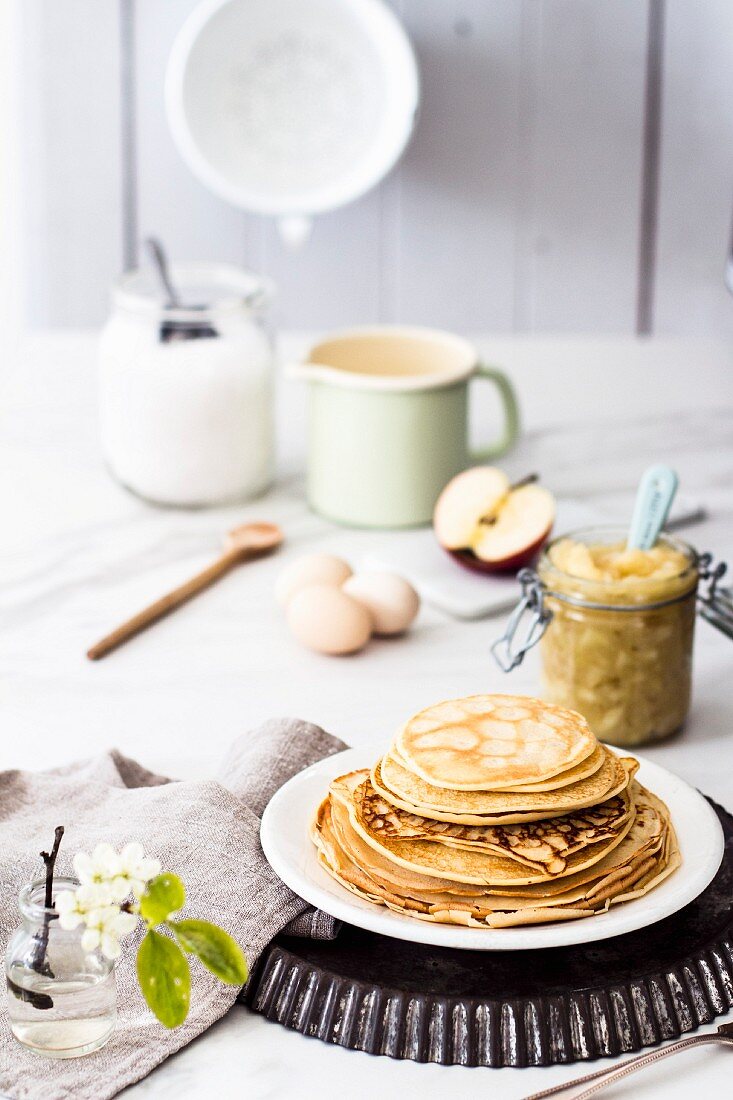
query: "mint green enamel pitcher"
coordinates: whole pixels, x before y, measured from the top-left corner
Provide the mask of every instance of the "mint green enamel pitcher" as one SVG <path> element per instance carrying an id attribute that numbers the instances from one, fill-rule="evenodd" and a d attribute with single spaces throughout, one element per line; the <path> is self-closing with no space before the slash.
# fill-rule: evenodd
<path id="1" fill-rule="evenodd" d="M 437 497 L 449 479 L 470 464 L 488 461 L 507 451 L 517 436 L 519 421 L 517 402 L 513 387 L 503 371 L 480 364 L 476 350 L 467 340 L 435 329 L 378 326 L 337 333 L 313 347 L 305 362 L 288 368 L 287 374 L 308 382 L 308 446 L 307 491 L 309 503 L 316 512 L 339 523 L 361 527 L 396 528 L 429 523 Z M 499 390 L 505 420 L 493 443 L 476 453 L 468 448 L 469 381 L 488 381 Z"/>

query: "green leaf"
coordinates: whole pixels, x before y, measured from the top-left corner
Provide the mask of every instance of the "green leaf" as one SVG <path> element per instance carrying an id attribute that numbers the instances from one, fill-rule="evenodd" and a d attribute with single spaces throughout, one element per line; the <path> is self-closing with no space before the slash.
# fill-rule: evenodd
<path id="1" fill-rule="evenodd" d="M 142 940 L 137 956 L 137 973 L 140 987 L 147 1004 L 161 1023 L 171 1029 L 180 1025 L 187 1017 L 190 1000 L 190 968 L 186 958 L 178 946 L 169 937 L 150 929 Z"/>
<path id="2" fill-rule="evenodd" d="M 230 985 L 243 986 L 248 977 L 248 969 L 245 957 L 240 947 L 230 935 L 218 926 L 204 920 L 180 920 L 168 922 L 181 946 L 184 950 L 197 956 L 204 965 L 223 982 Z"/>
<path id="3" fill-rule="evenodd" d="M 164 921 L 172 913 L 183 907 L 186 898 L 184 884 L 177 875 L 169 872 L 164 872 L 149 882 L 145 891 L 140 900 L 140 911 L 142 916 L 152 927 Z"/>

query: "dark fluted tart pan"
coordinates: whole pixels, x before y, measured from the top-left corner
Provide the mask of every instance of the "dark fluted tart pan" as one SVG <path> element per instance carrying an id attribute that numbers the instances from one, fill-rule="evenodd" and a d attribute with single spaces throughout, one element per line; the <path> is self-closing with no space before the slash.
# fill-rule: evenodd
<path id="1" fill-rule="evenodd" d="M 713 803 L 725 830 L 726 851 L 719 873 L 703 894 L 681 911 L 645 929 L 597 943 L 523 952 L 472 952 L 407 943 L 345 925 L 335 941 L 321 942 L 279 937 L 263 953 L 245 993 L 246 1004 L 265 1017 L 304 1034 L 351 1049 L 398 1058 L 449 1065 L 519 1067 L 581 1061 L 632 1052 L 691 1031 L 733 1007 L 733 817 Z"/>

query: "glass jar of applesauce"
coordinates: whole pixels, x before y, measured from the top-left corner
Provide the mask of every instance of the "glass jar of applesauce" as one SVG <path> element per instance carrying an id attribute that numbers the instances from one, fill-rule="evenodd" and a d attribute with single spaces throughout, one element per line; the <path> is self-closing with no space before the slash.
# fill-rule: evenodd
<path id="1" fill-rule="evenodd" d="M 550 542 L 542 553 L 536 572 L 524 569 L 520 575 L 524 594 L 503 635 L 492 650 L 506 672 L 520 662 L 525 651 L 541 639 L 542 691 L 547 700 L 582 713 L 600 740 L 621 746 L 635 746 L 665 738 L 682 727 L 690 704 L 693 636 L 700 577 L 711 578 L 710 590 L 700 603 L 717 616 L 722 615 L 714 587 L 725 567 L 710 571 L 711 555 L 700 556 L 688 544 L 663 534 L 651 550 L 626 549 L 626 530 L 614 527 L 596 527 L 574 532 Z M 520 648 L 516 644 L 519 621 L 528 610 L 532 617 Z M 712 623 L 727 632 L 726 626 L 707 615 Z"/>

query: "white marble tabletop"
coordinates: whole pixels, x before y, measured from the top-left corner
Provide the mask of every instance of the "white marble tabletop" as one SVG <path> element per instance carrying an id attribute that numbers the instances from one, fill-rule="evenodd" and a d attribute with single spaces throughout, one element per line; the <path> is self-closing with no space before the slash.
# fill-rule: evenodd
<path id="1" fill-rule="evenodd" d="M 234 736 L 272 715 L 294 714 L 318 723 L 354 745 L 389 736 L 401 717 L 430 700 L 508 687 L 487 653 L 498 621 L 458 622 L 425 607 L 407 639 L 375 642 L 356 657 L 338 660 L 305 652 L 291 640 L 273 603 L 272 584 L 285 559 L 321 547 L 359 559 L 389 535 L 341 531 L 307 512 L 302 493 L 303 394 L 284 386 L 278 404 L 281 463 L 276 488 L 264 498 L 243 507 L 193 512 L 154 509 L 128 495 L 111 480 L 102 465 L 95 431 L 95 341 L 91 334 L 34 336 L 6 355 L 0 385 L 0 496 L 4 528 L 0 548 L 0 697 L 4 719 L 0 767 L 41 768 L 115 746 L 156 770 L 179 776 L 208 776 Z M 722 345 L 610 339 L 479 339 L 485 358 L 508 367 L 519 389 L 526 433 L 504 464 L 512 475 L 539 469 L 546 484 L 563 496 L 590 501 L 613 517 L 626 517 L 638 475 L 650 461 L 669 461 L 678 469 L 685 492 L 703 502 L 709 517 L 686 534 L 698 547 L 733 561 L 733 350 Z M 577 1067 L 516 1071 L 418 1065 L 350 1052 L 293 1034 L 237 1005 L 217 1026 L 130 1091 L 142 1096 L 300 1097 L 444 1096 L 448 1090 L 490 1089 L 501 1100 L 520 1097 L 582 1071 Z M 733 807 L 733 757 L 730 642 L 701 622 L 696 643 L 694 704 L 684 735 L 647 752 L 723 803 Z M 207 593 L 100 664 L 88 663 L 83 654 L 93 640 L 211 559 L 226 529 L 251 516 L 272 519 L 282 525 L 289 541 L 280 555 L 240 569 Z M 706 1048 L 670 1061 L 616 1088 L 615 1096 L 682 1098 L 691 1088 L 722 1089 L 731 1055 Z M 537 691 L 537 663 L 532 659 L 512 676 L 512 691 Z M 295 337 L 285 344 L 289 355 L 303 342 Z"/>

